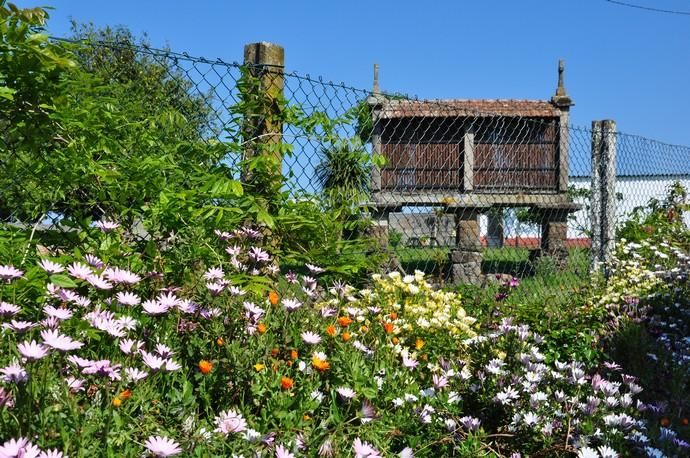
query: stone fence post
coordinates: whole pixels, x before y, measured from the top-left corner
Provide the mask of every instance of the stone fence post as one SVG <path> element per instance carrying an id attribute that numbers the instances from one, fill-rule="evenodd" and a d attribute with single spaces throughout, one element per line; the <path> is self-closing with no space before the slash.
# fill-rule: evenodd
<path id="1" fill-rule="evenodd" d="M 615 245 L 616 203 L 616 124 L 613 120 L 592 121 L 592 137 L 591 208 L 592 242 L 591 265 L 592 269 L 601 269 L 611 258 Z M 605 275 L 608 270 L 604 269 Z"/>

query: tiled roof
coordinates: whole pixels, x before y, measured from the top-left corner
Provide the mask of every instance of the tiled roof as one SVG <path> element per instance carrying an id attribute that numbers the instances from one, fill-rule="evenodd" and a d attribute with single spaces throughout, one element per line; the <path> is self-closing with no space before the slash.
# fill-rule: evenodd
<path id="1" fill-rule="evenodd" d="M 504 100 L 484 99 L 464 100 L 457 99 L 453 100 L 387 100 L 383 102 L 379 112 L 381 118 L 432 117 L 498 116 L 543 117 L 558 117 L 561 111 L 548 101 L 538 100 L 514 100 L 508 99 Z"/>

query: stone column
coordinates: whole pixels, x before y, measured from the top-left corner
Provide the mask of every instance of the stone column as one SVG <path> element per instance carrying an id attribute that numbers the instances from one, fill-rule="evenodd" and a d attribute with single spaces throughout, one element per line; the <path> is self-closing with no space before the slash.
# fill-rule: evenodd
<path id="1" fill-rule="evenodd" d="M 529 211 L 537 215 L 538 219 L 541 223 L 541 240 L 540 249 L 530 253 L 530 259 L 534 260 L 538 256 L 550 256 L 555 258 L 559 261 L 566 261 L 568 254 L 567 243 L 568 221 L 568 215 L 581 207 L 576 204 L 568 204 L 563 206 L 548 208 L 549 207 L 534 208 Z"/>
<path id="2" fill-rule="evenodd" d="M 371 210 L 372 225 L 369 229 L 369 236 L 377 240 L 379 245 L 383 249 L 387 248 L 389 243 L 389 215 L 391 212 L 400 211 L 400 207 L 377 206 Z"/>
<path id="3" fill-rule="evenodd" d="M 456 209 L 455 215 L 456 227 L 456 247 L 450 252 L 451 272 L 451 282 L 458 284 L 464 283 L 477 284 L 481 283 L 481 267 L 482 259 L 480 233 L 480 228 L 478 219 L 479 213 L 478 209 L 468 208 Z"/>

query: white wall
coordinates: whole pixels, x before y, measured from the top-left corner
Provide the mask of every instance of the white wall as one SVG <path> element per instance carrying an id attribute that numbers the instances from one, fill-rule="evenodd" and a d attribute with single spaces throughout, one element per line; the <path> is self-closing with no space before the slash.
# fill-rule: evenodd
<path id="1" fill-rule="evenodd" d="M 617 219 L 619 223 L 625 220 L 635 207 L 647 205 L 650 199 L 654 198 L 662 200 L 666 195 L 668 187 L 675 181 L 679 181 L 684 187 L 690 191 L 690 177 L 673 177 L 659 176 L 657 177 L 617 177 L 616 184 L 616 192 L 621 194 L 623 198 L 617 204 Z M 590 218 L 585 208 L 575 213 L 575 222 L 570 224 L 568 236 L 572 238 L 582 237 L 584 235 L 576 228 L 579 226 L 590 227 Z M 570 177 L 570 184 L 580 188 L 590 189 L 591 182 L 589 177 Z M 686 225 L 690 226 L 690 213 L 685 213 L 684 218 Z"/>

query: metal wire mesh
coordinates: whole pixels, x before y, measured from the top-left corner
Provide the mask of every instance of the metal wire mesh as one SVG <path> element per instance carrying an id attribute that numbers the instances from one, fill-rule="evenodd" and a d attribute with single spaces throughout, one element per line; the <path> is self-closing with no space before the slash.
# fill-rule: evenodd
<path id="1" fill-rule="evenodd" d="M 195 127 L 177 132 L 181 139 L 219 146 L 214 160 L 223 165 L 222 173 L 247 180 L 241 164 L 246 155 L 266 153 L 266 145 L 275 144 L 271 152 L 279 158 L 283 190 L 295 199 L 326 200 L 345 195 L 364 217 L 373 219 L 373 234 L 404 270 L 418 269 L 462 282 L 480 282 L 496 273 L 526 277 L 556 269 L 584 278 L 589 268 L 590 235 L 589 190 L 591 183 L 592 129 L 569 124 L 569 99 L 528 100 L 416 100 L 405 96 L 363 90 L 278 68 L 257 67 L 151 48 L 109 43 L 78 43 L 109 51 L 82 54 L 82 64 L 90 70 L 109 63 L 99 57 L 120 53 L 131 53 L 134 62 L 163 71 L 171 92 L 165 100 L 150 100 L 151 104 L 166 104 Z M 17 151 L 5 135 L 0 146 L 0 174 L 13 179 L 2 181 L 0 213 L 3 223 L 46 230 L 70 231 L 63 202 L 64 190 L 56 191 L 51 202 L 33 199 L 33 190 L 50 183 L 61 186 L 50 178 L 65 164 L 57 163 L 39 145 L 32 155 Z M 690 148 L 617 132 L 617 215 L 620 222 L 636 207 L 663 196 L 672 180 L 690 187 Z M 283 94 L 271 95 L 271 108 L 248 112 L 247 95 L 260 97 L 247 77 L 262 78 L 280 78 Z M 112 80 L 127 81 L 128 74 L 111 74 Z M 108 202 L 89 201 L 92 208 L 107 207 Z M 5 126 L 13 121 L 11 114 L 5 117 Z M 92 213 L 94 218 L 104 216 L 105 211 Z M 65 184 L 67 192 L 81 193 Z"/>

